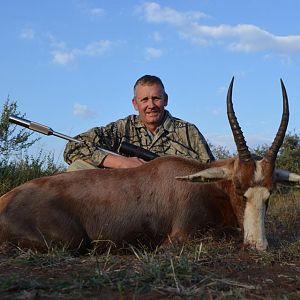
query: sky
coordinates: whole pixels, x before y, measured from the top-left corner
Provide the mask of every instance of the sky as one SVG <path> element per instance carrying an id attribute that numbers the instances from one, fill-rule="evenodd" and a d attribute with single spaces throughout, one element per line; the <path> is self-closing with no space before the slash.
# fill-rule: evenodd
<path id="1" fill-rule="evenodd" d="M 281 78 L 286 86 L 290 107 L 290 119 L 288 131 L 300 133 L 300 0 L 226 0 L 189 0 L 141 1 L 53 0 L 49 1 L 31 0 L 1 0 L 0 5 L 0 32 L 1 36 L 0 59 L 0 107 L 8 97 L 13 101 L 17 101 L 18 108 L 30 120 L 50 126 L 53 130 L 72 136 L 96 126 L 102 126 L 135 112 L 132 106 L 133 86 L 136 80 L 144 74 L 158 75 L 163 81 L 169 97 L 168 109 L 172 115 L 195 124 L 210 143 L 233 151 L 235 147 L 226 114 L 226 95 L 230 81 L 234 76 L 233 100 L 235 111 L 249 148 L 271 143 L 278 128 L 282 111 L 282 97 L 280 83 Z M 33 151 L 53 151 L 57 162 L 63 162 L 63 152 L 66 142 L 56 137 L 36 135 L 43 138 L 34 146 Z"/>

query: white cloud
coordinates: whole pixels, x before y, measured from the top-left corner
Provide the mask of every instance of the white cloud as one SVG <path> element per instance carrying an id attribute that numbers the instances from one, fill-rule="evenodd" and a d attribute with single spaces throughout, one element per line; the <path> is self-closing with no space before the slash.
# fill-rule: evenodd
<path id="1" fill-rule="evenodd" d="M 286 54 L 283 54 L 276 57 L 279 57 L 279 59 L 282 65 L 284 65 L 288 66 L 292 65 L 293 62 L 290 56 Z M 272 60 L 274 57 L 274 55 L 270 54 L 266 54 L 264 57 L 265 60 Z"/>
<path id="2" fill-rule="evenodd" d="M 160 34 L 162 33 L 155 31 L 157 32 L 154 32 L 152 36 L 154 40 L 154 41 L 159 42 L 161 42 L 163 39 L 162 35 Z"/>
<path id="3" fill-rule="evenodd" d="M 191 22 L 203 18 L 208 16 L 203 13 L 198 11 L 181 13 L 172 8 L 166 7 L 161 7 L 158 3 L 152 2 L 146 2 L 138 8 L 138 12 L 141 13 L 148 22 L 167 23 L 178 26 L 182 26 L 188 22 Z"/>
<path id="4" fill-rule="evenodd" d="M 154 2 L 147 2 L 139 7 L 139 12 L 146 21 L 150 23 L 156 23 L 167 24 L 175 27 L 180 37 L 202 46 L 204 46 L 216 44 L 223 45 L 231 51 L 244 52 L 274 51 L 281 54 L 285 53 L 300 52 L 300 35 L 291 35 L 281 36 L 273 34 L 252 24 L 239 24 L 234 26 L 222 24 L 217 26 L 212 26 L 204 25 L 198 21 L 208 16 L 201 12 L 181 12 L 168 7 L 163 7 Z"/>
<path id="5" fill-rule="evenodd" d="M 29 40 L 33 40 L 35 37 L 35 33 L 33 29 L 31 28 L 26 28 L 22 29 L 22 30 L 19 36 L 22 39 Z"/>
<path id="6" fill-rule="evenodd" d="M 65 42 L 61 41 L 59 41 L 51 34 L 47 34 L 47 38 L 48 38 L 50 42 L 50 46 L 57 49 L 65 49 L 66 47 L 66 46 Z"/>
<path id="7" fill-rule="evenodd" d="M 63 65 L 67 65 L 73 62 L 75 58 L 75 54 L 71 52 L 55 51 L 52 52 L 53 59 L 52 57 L 52 62 L 55 64 Z"/>
<path id="8" fill-rule="evenodd" d="M 73 114 L 76 116 L 87 118 L 95 117 L 96 115 L 96 113 L 89 109 L 87 105 L 79 104 L 80 103 L 75 103 L 73 107 Z"/>
<path id="9" fill-rule="evenodd" d="M 219 116 L 219 115 L 223 114 L 223 109 L 219 107 L 215 107 L 211 109 L 211 114 L 215 116 Z"/>
<path id="10" fill-rule="evenodd" d="M 146 48 L 145 53 L 146 55 L 146 59 L 150 60 L 151 59 L 157 59 L 161 57 L 163 53 L 163 51 L 161 49 L 149 47 L 150 48 Z"/>
<path id="11" fill-rule="evenodd" d="M 81 55 L 92 56 L 98 56 L 103 54 L 108 51 L 111 47 L 112 46 L 112 42 L 108 40 L 99 40 L 101 41 L 93 42 L 91 43 L 86 46 L 84 50 L 81 50 Z"/>
<path id="12" fill-rule="evenodd" d="M 268 137 L 264 135 L 255 134 L 251 134 L 246 137 L 247 143 L 249 145 L 250 151 L 260 145 L 265 145 L 263 144 L 271 145 L 272 142 L 274 137 Z"/>
<path id="13" fill-rule="evenodd" d="M 52 53 L 52 62 L 55 64 L 63 65 L 67 65 L 74 62 L 78 57 L 82 56 L 86 56 L 93 57 L 100 56 L 106 53 L 110 50 L 112 46 L 112 42 L 108 40 L 102 40 L 94 42 L 91 43 L 82 48 L 75 48 L 68 50 L 66 46 L 65 47 L 65 43 L 61 42 L 57 43 L 55 39 L 52 39 L 52 46 L 58 49 L 55 49 Z"/>
<path id="14" fill-rule="evenodd" d="M 91 7 L 88 3 L 83 1 L 79 1 L 78 6 L 79 10 L 83 13 L 90 16 L 91 17 L 103 17 L 101 16 L 105 15 L 105 10 L 99 7 Z"/>
<path id="15" fill-rule="evenodd" d="M 234 152 L 236 149 L 236 148 L 232 135 L 228 135 L 212 134 L 207 134 L 206 137 L 207 141 L 213 145 L 216 146 L 220 146 L 224 147 L 230 151 L 230 152 Z"/>
<path id="16" fill-rule="evenodd" d="M 95 16 L 99 17 L 104 15 L 105 14 L 105 10 L 101 8 L 91 8 L 87 10 L 87 14 L 88 12 L 91 16 Z"/>
<path id="17" fill-rule="evenodd" d="M 217 90 L 218 95 L 219 94 L 223 94 L 221 95 L 225 94 L 228 88 L 229 87 L 224 86 L 220 86 Z"/>

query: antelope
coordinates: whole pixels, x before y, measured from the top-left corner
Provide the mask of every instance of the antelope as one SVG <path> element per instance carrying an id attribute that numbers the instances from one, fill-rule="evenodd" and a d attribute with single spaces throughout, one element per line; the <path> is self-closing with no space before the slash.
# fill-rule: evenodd
<path id="1" fill-rule="evenodd" d="M 96 169 L 68 172 L 32 180 L 11 190 L 0 198 L 0 243 L 7 242 L 37 249 L 43 249 L 54 243 L 63 243 L 71 249 L 87 250 L 91 246 L 91 242 L 95 240 L 111 241 L 119 248 L 125 243 L 134 245 L 148 241 L 153 245 L 165 245 L 175 242 L 183 242 L 208 226 L 229 227 L 239 227 L 243 233 L 243 244 L 258 250 L 265 250 L 268 246 L 264 224 L 267 202 L 277 182 L 291 182 L 299 185 L 300 175 L 284 170 L 275 170 L 275 161 L 286 132 L 289 117 L 288 100 L 284 85 L 281 79 L 281 86 L 283 98 L 283 111 L 280 125 L 274 140 L 264 157 L 260 158 L 251 155 L 233 109 L 232 98 L 233 78 L 227 92 L 227 113 L 237 150 L 237 156 L 228 159 L 218 160 L 208 164 L 202 163 L 195 160 L 171 156 L 160 157 L 139 167 L 128 169 Z"/>

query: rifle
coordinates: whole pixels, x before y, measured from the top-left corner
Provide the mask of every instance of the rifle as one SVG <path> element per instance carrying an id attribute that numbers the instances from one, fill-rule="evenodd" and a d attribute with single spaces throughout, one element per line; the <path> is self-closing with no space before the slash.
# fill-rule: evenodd
<path id="1" fill-rule="evenodd" d="M 51 128 L 45 125 L 32 121 L 14 115 L 10 115 L 9 120 L 10 122 L 21 126 L 40 133 L 47 135 L 53 135 L 66 140 L 78 143 L 84 143 L 84 141 L 79 140 L 64 134 L 55 131 Z M 150 151 L 129 143 L 124 141 L 120 143 L 119 152 L 125 155 L 138 157 L 146 161 L 150 161 L 160 156 Z M 99 148 L 99 149 L 108 153 L 108 154 L 119 155 L 119 154 L 105 149 Z"/>

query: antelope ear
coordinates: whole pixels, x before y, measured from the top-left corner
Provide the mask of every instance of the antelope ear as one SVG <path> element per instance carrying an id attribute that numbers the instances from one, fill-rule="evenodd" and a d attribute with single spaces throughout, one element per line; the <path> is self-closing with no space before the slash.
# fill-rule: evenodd
<path id="1" fill-rule="evenodd" d="M 214 168 L 209 168 L 193 174 L 185 176 L 182 176 L 174 177 L 178 180 L 196 182 L 210 182 L 219 180 L 224 179 L 229 179 L 232 175 L 231 171 L 228 168 L 222 167 Z"/>
<path id="2" fill-rule="evenodd" d="M 300 186 L 300 175 L 296 174 L 286 170 L 279 169 L 275 169 L 275 181 L 284 184 L 284 183 L 288 184 L 291 183 L 297 186 Z"/>

